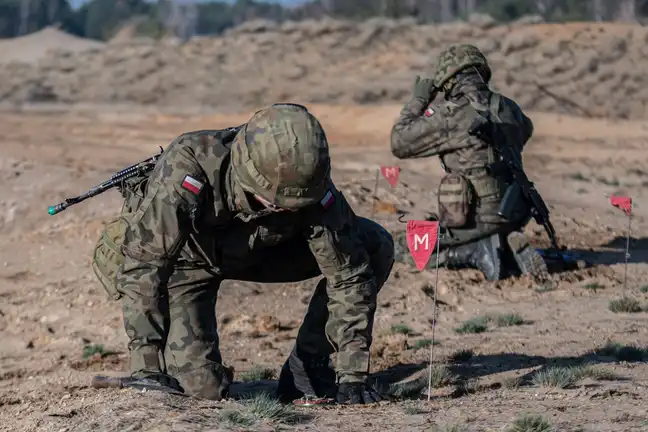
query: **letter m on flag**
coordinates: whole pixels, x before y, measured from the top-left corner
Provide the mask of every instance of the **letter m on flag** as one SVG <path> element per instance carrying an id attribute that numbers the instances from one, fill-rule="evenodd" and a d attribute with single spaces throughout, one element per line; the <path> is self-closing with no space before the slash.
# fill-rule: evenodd
<path id="1" fill-rule="evenodd" d="M 427 264 L 431 255 L 434 250 L 438 240 L 439 222 L 420 220 L 410 220 L 407 224 L 407 244 L 413 259 L 418 270 L 423 270 Z"/>

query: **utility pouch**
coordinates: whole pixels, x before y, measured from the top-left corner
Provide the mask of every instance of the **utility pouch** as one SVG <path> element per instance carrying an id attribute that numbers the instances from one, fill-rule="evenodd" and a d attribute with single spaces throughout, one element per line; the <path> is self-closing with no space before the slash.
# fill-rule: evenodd
<path id="1" fill-rule="evenodd" d="M 445 228 L 459 228 L 464 226 L 468 223 L 473 211 L 474 203 L 475 203 L 473 186 L 467 178 L 460 174 L 454 173 L 448 173 L 441 180 L 438 191 L 438 209 L 440 225 Z"/>
<path id="2" fill-rule="evenodd" d="M 95 246 L 92 262 L 92 269 L 111 299 L 118 300 L 123 296 L 118 290 L 116 282 L 117 274 L 124 261 L 125 257 L 121 250 L 128 224 L 127 220 L 124 216 L 120 216 L 107 224 Z"/>

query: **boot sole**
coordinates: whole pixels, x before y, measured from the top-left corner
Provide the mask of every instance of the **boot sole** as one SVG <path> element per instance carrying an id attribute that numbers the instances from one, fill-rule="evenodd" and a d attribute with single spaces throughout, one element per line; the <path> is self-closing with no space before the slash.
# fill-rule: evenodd
<path id="1" fill-rule="evenodd" d="M 528 241 L 525 235 L 519 232 L 513 232 L 507 236 L 507 241 L 511 249 L 514 258 L 522 274 L 530 275 L 536 280 L 543 280 L 548 278 L 548 268 L 543 258 L 537 252 Z"/>

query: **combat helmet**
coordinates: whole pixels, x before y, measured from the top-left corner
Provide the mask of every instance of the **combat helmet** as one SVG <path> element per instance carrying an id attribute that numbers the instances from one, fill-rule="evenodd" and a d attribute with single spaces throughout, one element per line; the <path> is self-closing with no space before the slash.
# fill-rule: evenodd
<path id="1" fill-rule="evenodd" d="M 471 66 L 476 68 L 482 76 L 483 80 L 487 82 L 491 79 L 491 71 L 486 58 L 476 46 L 468 44 L 457 44 L 450 47 L 441 53 L 438 59 L 435 73 L 433 77 L 433 83 L 435 87 L 441 89 L 447 81 L 459 72 Z"/>
<path id="2" fill-rule="evenodd" d="M 273 206 L 285 209 L 298 209 L 320 201 L 329 188 L 330 174 L 330 157 L 327 139 L 321 124 L 305 107 L 295 104 L 274 104 L 268 108 L 257 111 L 238 133 L 232 144 L 231 163 L 233 177 L 247 192 L 257 195 Z"/>

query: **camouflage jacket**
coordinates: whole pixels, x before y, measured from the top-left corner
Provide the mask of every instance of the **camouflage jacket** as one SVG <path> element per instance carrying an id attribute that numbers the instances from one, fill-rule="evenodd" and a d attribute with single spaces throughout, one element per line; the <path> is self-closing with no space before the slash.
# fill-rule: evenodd
<path id="1" fill-rule="evenodd" d="M 216 274 L 244 269 L 254 263 L 259 251 L 290 239 L 301 237 L 306 241 L 322 273 L 328 280 L 327 288 L 330 315 L 329 324 L 335 321 L 342 324 L 334 326 L 345 330 L 329 336 L 338 352 L 338 368 L 349 374 L 366 374 L 371 334 L 370 319 L 349 319 L 355 317 L 371 316 L 375 308 L 377 290 L 369 258 L 354 229 L 356 216 L 341 193 L 331 183 L 329 191 L 318 204 L 292 212 L 277 212 L 264 215 L 252 212 L 240 187 L 233 183 L 229 174 L 230 146 L 238 130 L 234 128 L 229 130 L 192 132 L 182 135 L 171 143 L 150 175 L 146 195 L 130 218 L 130 226 L 126 232 L 123 249 L 125 262 L 117 278 L 118 290 L 139 296 L 138 309 L 150 319 L 160 320 L 155 324 L 164 329 L 164 318 L 157 299 L 164 295 L 165 284 L 179 262 L 209 266 Z M 356 361 L 348 367 L 339 359 L 366 357 L 366 368 Z M 139 336 L 129 333 L 131 341 Z"/>
<path id="2" fill-rule="evenodd" d="M 440 103 L 431 103 L 421 98 L 414 98 L 404 106 L 397 121 L 392 129 L 391 140 L 391 148 L 394 156 L 403 159 L 439 156 L 444 171 L 464 174 L 472 183 L 480 203 L 476 209 L 478 218 L 485 222 L 497 223 L 502 221 L 496 213 L 506 187 L 504 182 L 490 175 L 485 168 L 496 160 L 492 147 L 480 138 L 469 134 L 470 127 L 479 114 L 476 109 L 483 110 L 487 109 L 494 94 L 486 85 L 469 80 L 464 83 L 457 84 L 453 92 Z M 520 154 L 524 146 L 533 133 L 533 124 L 514 101 L 500 95 L 499 111 L 513 111 L 514 117 L 520 120 L 515 130 L 507 129 L 508 133 L 513 136 L 507 138 Z"/>

